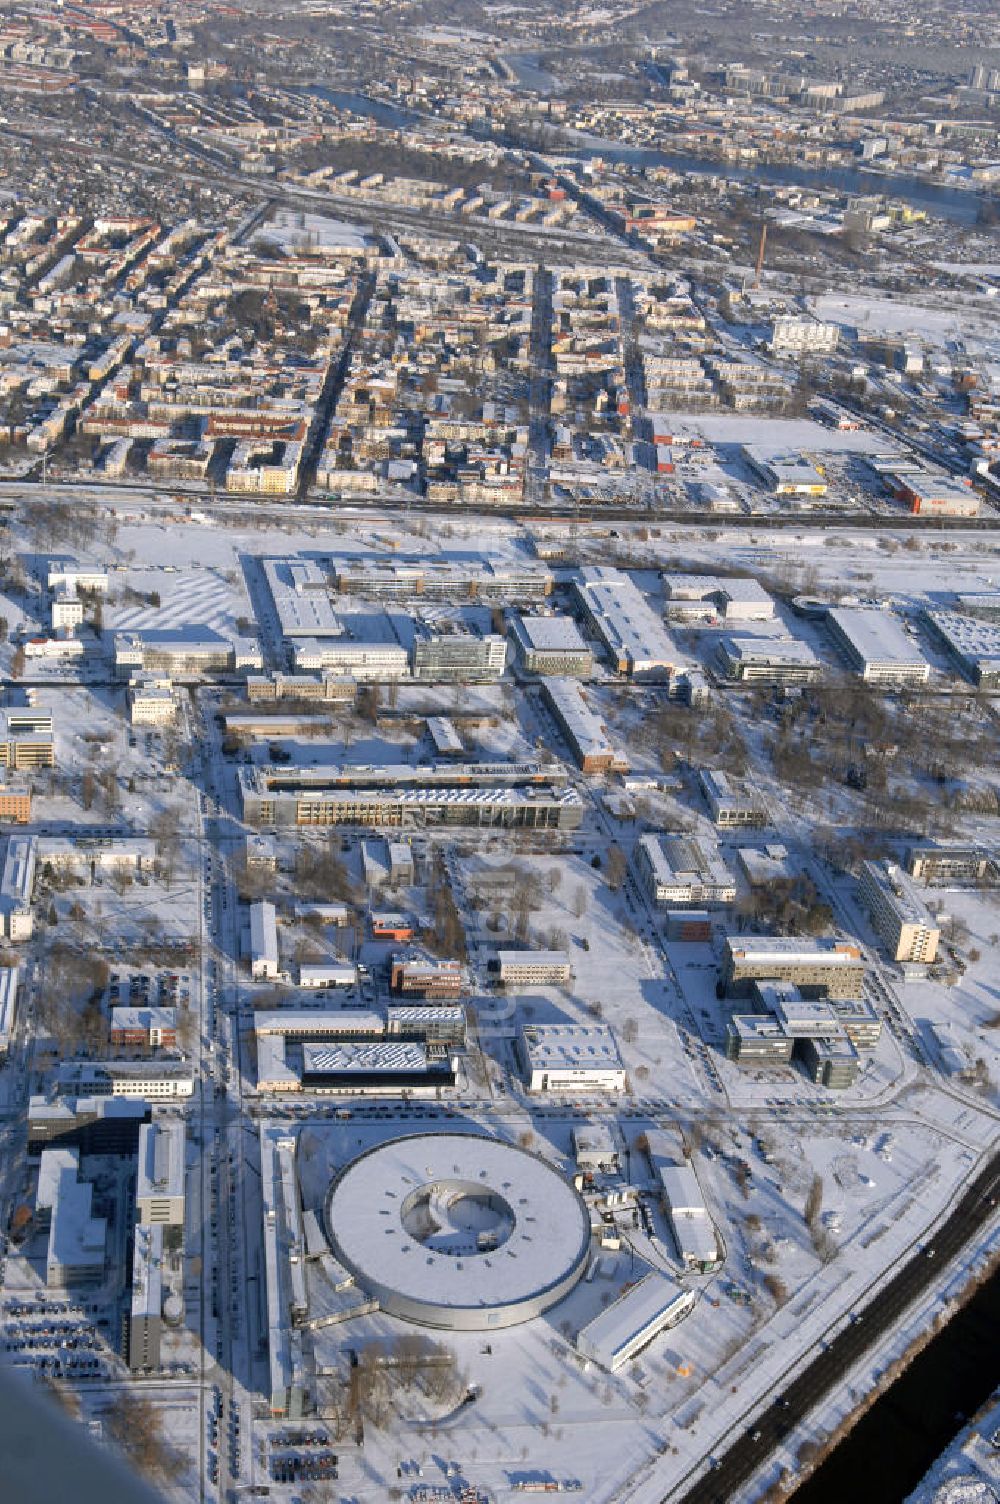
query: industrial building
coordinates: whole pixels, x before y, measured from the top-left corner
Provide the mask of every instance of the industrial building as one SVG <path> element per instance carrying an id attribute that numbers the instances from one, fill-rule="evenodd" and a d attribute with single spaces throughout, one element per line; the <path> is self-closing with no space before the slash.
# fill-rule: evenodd
<path id="1" fill-rule="evenodd" d="M 791 637 L 769 638 L 742 636 L 730 636 L 722 639 L 716 650 L 716 657 L 720 668 L 727 677 L 737 682 L 758 684 L 781 688 L 818 682 L 823 673 L 823 665 L 807 643 Z"/>
<path id="2" fill-rule="evenodd" d="M 427 766 L 343 767 L 240 767 L 238 778 L 243 817 L 248 824 L 265 827 L 350 825 L 418 829 L 446 826 L 571 830 L 580 827 L 583 811 L 582 797 L 567 781 L 564 770 L 529 764 L 439 764 Z"/>
<path id="3" fill-rule="evenodd" d="M 650 1272 L 580 1331 L 576 1339 L 576 1347 L 581 1356 L 596 1363 L 609 1372 L 615 1372 L 639 1353 L 663 1331 L 676 1325 L 694 1308 L 695 1295 L 659 1272 Z"/>
<path id="4" fill-rule="evenodd" d="M 695 836 L 647 834 L 640 837 L 635 849 L 636 868 L 651 903 L 658 907 L 687 904 L 701 907 L 723 905 L 733 902 L 736 896 L 736 882 L 716 848 L 710 849 Z"/>
<path id="5" fill-rule="evenodd" d="M 862 863 L 859 883 L 859 897 L 870 913 L 873 925 L 892 959 L 898 962 L 931 964 L 936 958 L 940 936 L 939 926 L 935 923 L 909 876 L 893 863 L 866 861 Z"/>
<path id="6" fill-rule="evenodd" d="M 500 1330 L 538 1317 L 569 1293 L 585 1272 L 591 1251 L 590 1214 L 581 1197 L 552 1165 L 525 1150 L 478 1133 L 421 1133 L 368 1148 L 334 1178 L 324 1207 L 327 1236 L 335 1257 L 385 1314 L 437 1329 L 475 1331 Z"/>
<path id="7" fill-rule="evenodd" d="M 300 988 L 311 990 L 328 990 L 345 987 L 352 987 L 357 983 L 358 975 L 357 965 L 345 961 L 339 961 L 332 964 L 321 964 L 301 963 L 298 970 L 298 981 Z"/>
<path id="8" fill-rule="evenodd" d="M 821 997 L 841 999 L 860 999 L 863 995 L 865 964 L 860 947 L 855 943 L 831 939 L 731 935 L 726 937 L 721 980 L 729 996 L 746 996 L 751 992 L 754 980 L 781 980 L 791 982 L 807 997 Z"/>
<path id="9" fill-rule="evenodd" d="M 1000 624 L 949 611 L 929 611 L 924 611 L 924 617 L 936 639 L 941 643 L 965 676 L 981 690 L 996 691 L 1000 688 Z"/>
<path id="10" fill-rule="evenodd" d="M 662 622 L 628 575 L 616 569 L 595 566 L 582 569 L 573 584 L 575 598 L 586 619 L 603 644 L 617 673 L 630 678 L 670 681 L 680 667 L 681 655 Z"/>
<path id="11" fill-rule="evenodd" d="M 826 617 L 829 632 L 835 643 L 844 653 L 850 665 L 866 682 L 888 687 L 900 687 L 927 683 L 930 675 L 930 665 L 893 615 L 886 611 L 872 608 L 839 608 L 828 610 Z"/>
<path id="12" fill-rule="evenodd" d="M 515 617 L 511 626 L 511 632 L 523 667 L 527 673 L 565 677 L 590 677 L 594 669 L 593 653 L 581 635 L 575 622 L 571 617 L 555 614 L 543 616 L 523 615 Z"/>
<path id="13" fill-rule="evenodd" d="M 612 1031 L 605 1025 L 548 1024 L 523 1026 L 517 1040 L 527 1089 L 531 1093 L 559 1092 L 622 1092 L 626 1089 L 627 1077 Z"/>
<path id="14" fill-rule="evenodd" d="M 716 770 L 701 769 L 699 773 L 699 784 L 713 823 L 720 828 L 762 827 L 770 824 L 770 818 L 760 798 L 747 783 Z"/>
<path id="15" fill-rule="evenodd" d="M 546 677 L 541 680 L 542 697 L 568 743 L 577 766 L 584 772 L 628 772 L 628 759 L 611 741 L 603 721 L 590 705 L 580 684 L 574 679 L 566 677 Z"/>
<path id="16" fill-rule="evenodd" d="M 690 1164 L 661 1161 L 654 1155 L 664 1209 L 668 1219 L 679 1259 L 687 1267 L 706 1273 L 716 1267 L 720 1261 L 718 1241 L 714 1226 L 707 1209 L 696 1174 Z"/>

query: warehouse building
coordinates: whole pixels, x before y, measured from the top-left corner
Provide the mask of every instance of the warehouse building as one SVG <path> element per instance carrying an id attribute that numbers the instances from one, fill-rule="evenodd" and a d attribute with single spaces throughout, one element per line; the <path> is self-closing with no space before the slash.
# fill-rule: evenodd
<path id="1" fill-rule="evenodd" d="M 664 1208 L 669 1221 L 679 1259 L 686 1267 L 709 1273 L 720 1261 L 717 1235 L 707 1209 L 695 1171 L 689 1164 L 658 1160 L 656 1165 Z"/>
<path id="2" fill-rule="evenodd" d="M 818 498 L 827 495 L 828 486 L 824 476 L 813 463 L 798 453 L 774 454 L 762 447 L 753 445 L 744 445 L 742 451 L 747 463 L 773 494 Z"/>
<path id="3" fill-rule="evenodd" d="M 651 903 L 658 907 L 687 904 L 702 907 L 724 905 L 733 902 L 736 896 L 736 882 L 716 848 L 710 849 L 695 836 L 648 833 L 639 838 L 635 850 L 635 864 L 643 886 Z"/>
<path id="4" fill-rule="evenodd" d="M 997 623 L 966 616 L 956 611 L 924 611 L 924 616 L 934 635 L 945 648 L 965 676 L 979 688 L 988 691 L 1000 691 L 1000 627 Z"/>
<path id="5" fill-rule="evenodd" d="M 862 998 L 865 968 L 862 952 L 856 943 L 824 938 L 813 940 L 795 937 L 735 936 L 726 936 L 722 973 L 725 992 L 731 996 L 748 996 L 752 991 L 754 981 L 784 980 L 793 983 L 805 997 L 823 997 L 852 1000 Z"/>
<path id="6" fill-rule="evenodd" d="M 908 469 L 885 473 L 884 478 L 893 496 L 904 504 L 913 515 L 960 517 L 974 517 L 980 513 L 980 497 L 970 484 L 945 473 L 922 468 Z"/>
<path id="7" fill-rule="evenodd" d="M 581 1356 L 596 1363 L 608 1372 L 616 1372 L 652 1342 L 661 1332 L 674 1326 L 694 1309 L 695 1295 L 659 1272 L 650 1272 L 580 1331 L 576 1340 L 576 1347 Z"/>
<path id="8" fill-rule="evenodd" d="M 896 618 L 887 611 L 870 608 L 840 608 L 830 609 L 825 616 L 830 634 L 836 644 L 844 653 L 850 665 L 866 682 L 889 687 L 900 687 L 927 683 L 930 675 L 930 665 L 904 631 Z"/>
<path id="9" fill-rule="evenodd" d="M 859 896 L 871 915 L 873 925 L 892 959 L 898 962 L 929 964 L 935 960 L 940 939 L 940 930 L 907 874 L 894 864 L 866 860 L 862 864 L 859 885 Z"/>
<path id="10" fill-rule="evenodd" d="M 724 622 L 767 621 L 775 618 L 774 600 L 757 580 L 750 578 L 668 574 L 664 576 L 664 586 L 667 599 L 667 614 L 673 620 L 708 616 L 721 618 Z"/>
<path id="11" fill-rule="evenodd" d="M 526 672 L 542 675 L 589 678 L 593 674 L 594 664 L 592 651 L 581 635 L 575 622 L 571 617 L 560 615 L 533 616 L 522 615 L 515 618 L 511 626 L 511 632 L 522 664 Z"/>
<path id="12" fill-rule="evenodd" d="M 524 1025 L 518 1041 L 528 1091 L 534 1093 L 557 1092 L 624 1092 L 627 1084 L 626 1074 L 612 1031 L 605 1025 L 552 1024 L 548 1025 Z"/>
<path id="13" fill-rule="evenodd" d="M 582 569 L 573 584 L 575 598 L 586 619 L 603 644 L 617 673 L 630 678 L 670 681 L 680 667 L 680 655 L 674 641 L 639 589 L 625 573 L 613 568 L 595 566 Z"/>
<path id="14" fill-rule="evenodd" d="M 541 682 L 541 691 L 546 704 L 569 745 L 578 767 L 585 772 L 627 772 L 629 767 L 627 757 L 615 747 L 600 716 L 592 709 L 579 683 L 571 678 L 544 678 Z"/>

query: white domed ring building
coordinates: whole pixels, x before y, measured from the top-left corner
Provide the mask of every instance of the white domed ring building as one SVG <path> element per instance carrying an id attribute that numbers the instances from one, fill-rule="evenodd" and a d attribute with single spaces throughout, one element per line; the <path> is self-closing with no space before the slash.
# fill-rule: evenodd
<path id="1" fill-rule="evenodd" d="M 408 1136 L 371 1148 L 340 1171 L 331 1184 L 325 1203 L 326 1231 L 334 1255 L 385 1312 L 425 1326 L 455 1330 L 495 1329 L 519 1324 L 543 1313 L 572 1290 L 587 1268 L 591 1239 L 590 1214 L 576 1190 L 545 1160 L 511 1144 L 475 1134 L 442 1132 Z"/>

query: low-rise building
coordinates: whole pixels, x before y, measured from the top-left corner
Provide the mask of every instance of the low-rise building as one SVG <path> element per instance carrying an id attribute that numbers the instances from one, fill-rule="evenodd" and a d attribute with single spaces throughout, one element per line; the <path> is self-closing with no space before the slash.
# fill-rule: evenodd
<path id="1" fill-rule="evenodd" d="M 420 951 L 395 952 L 391 958 L 390 985 L 394 992 L 432 998 L 453 997 L 461 995 L 465 990 L 466 984 L 464 968 L 460 961 L 434 958 Z"/>
<path id="2" fill-rule="evenodd" d="M 657 1163 L 662 1198 L 680 1261 L 687 1267 L 707 1272 L 719 1264 L 719 1248 L 715 1229 L 707 1209 L 695 1171 L 689 1164 L 672 1162 Z"/>
<path id="3" fill-rule="evenodd" d="M 910 846 L 906 855 L 906 869 L 913 878 L 929 885 L 952 882 L 967 883 L 994 883 L 997 878 L 997 859 L 979 847 L 968 845 L 949 845 L 933 843 Z"/>
<path id="4" fill-rule="evenodd" d="M 127 1350 L 129 1367 L 133 1373 L 154 1372 L 160 1368 L 163 1295 L 163 1229 L 161 1225 L 148 1225 L 140 1221 L 135 1227 L 133 1236 L 131 1289 L 129 1305 Z"/>
<path id="5" fill-rule="evenodd" d="M 693 836 L 648 833 L 639 838 L 635 850 L 635 864 L 650 901 L 658 907 L 688 904 L 701 907 L 729 904 L 736 898 L 736 882 L 716 848 L 712 849 Z"/>
<path id="6" fill-rule="evenodd" d="M 250 972 L 254 979 L 272 979 L 277 977 L 279 970 L 279 957 L 276 912 L 274 904 L 264 901 L 250 904 Z"/>
<path id="7" fill-rule="evenodd" d="M 834 641 L 843 651 L 849 663 L 866 682 L 891 687 L 922 684 L 929 680 L 930 665 L 893 615 L 880 609 L 838 607 L 827 612 L 826 619 L 829 631 Z"/>
<path id="8" fill-rule="evenodd" d="M 128 696 L 131 723 L 135 725 L 164 725 L 172 723 L 176 716 L 177 707 L 171 680 L 162 676 L 139 674 L 133 676 L 129 683 Z"/>
<path id="9" fill-rule="evenodd" d="M 541 616 L 523 615 L 514 618 L 511 630 L 523 667 L 528 673 L 565 677 L 590 677 L 594 669 L 592 650 L 582 637 L 574 620 L 567 616 L 554 614 Z"/>
<path id="10" fill-rule="evenodd" d="M 603 721 L 590 705 L 579 683 L 574 679 L 566 677 L 554 678 L 548 677 L 541 681 L 542 694 L 547 706 L 569 745 L 577 765 L 584 772 L 629 771 L 628 759 L 612 742 Z"/>
<path id="11" fill-rule="evenodd" d="M 173 1007 L 148 1007 L 116 1006 L 111 1010 L 110 1041 L 115 1046 L 134 1046 L 144 1048 L 174 1048 L 177 1042 L 176 1011 Z"/>
<path id="12" fill-rule="evenodd" d="M 548 1025 L 524 1025 L 519 1036 L 519 1046 L 528 1091 L 534 1093 L 559 1092 L 622 1092 L 626 1089 L 627 1077 L 612 1031 L 605 1025 L 552 1024 Z"/>
<path id="13" fill-rule="evenodd" d="M 860 999 L 863 995 L 865 964 L 860 947 L 853 942 L 830 939 L 810 939 L 794 937 L 752 936 L 726 936 L 722 976 L 726 993 L 731 996 L 745 996 L 751 993 L 755 981 L 781 980 L 791 982 L 807 997 L 822 997 L 841 999 Z"/>
<path id="14" fill-rule="evenodd" d="M 734 778 L 720 771 L 703 769 L 699 773 L 699 784 L 714 824 L 721 828 L 762 827 L 771 823 L 767 812 L 759 796 L 745 781 Z"/>
<path id="15" fill-rule="evenodd" d="M 728 636 L 720 642 L 716 654 L 720 668 L 727 677 L 738 682 L 784 687 L 815 683 L 822 677 L 823 666 L 807 643 L 791 637 L 769 638 L 742 636 Z"/>
<path id="16" fill-rule="evenodd" d="M 583 1357 L 614 1373 L 634 1357 L 663 1331 L 674 1326 L 694 1309 L 695 1295 L 659 1272 L 651 1272 L 603 1311 L 579 1332 L 576 1341 L 577 1350 Z"/>
<path id="17" fill-rule="evenodd" d="M 182 1121 L 154 1115 L 153 1120 L 139 1129 L 138 1166 L 136 1190 L 136 1216 L 139 1223 L 182 1228 L 184 1223 L 185 1197 L 185 1127 Z"/>
<path id="18" fill-rule="evenodd" d="M 488 964 L 489 973 L 498 983 L 507 986 L 567 985 L 573 978 L 572 964 L 566 953 L 561 951 L 531 950 L 502 950 L 497 951 Z"/>

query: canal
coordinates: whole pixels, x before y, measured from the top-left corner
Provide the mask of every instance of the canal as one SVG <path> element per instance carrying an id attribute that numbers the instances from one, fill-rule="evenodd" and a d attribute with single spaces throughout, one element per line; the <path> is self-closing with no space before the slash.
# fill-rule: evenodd
<path id="1" fill-rule="evenodd" d="M 901 1504 L 964 1425 L 1000 1384 L 1000 1274 L 996 1274 L 952 1319 L 863 1418 L 810 1479 L 793 1493 L 795 1504 Z"/>

